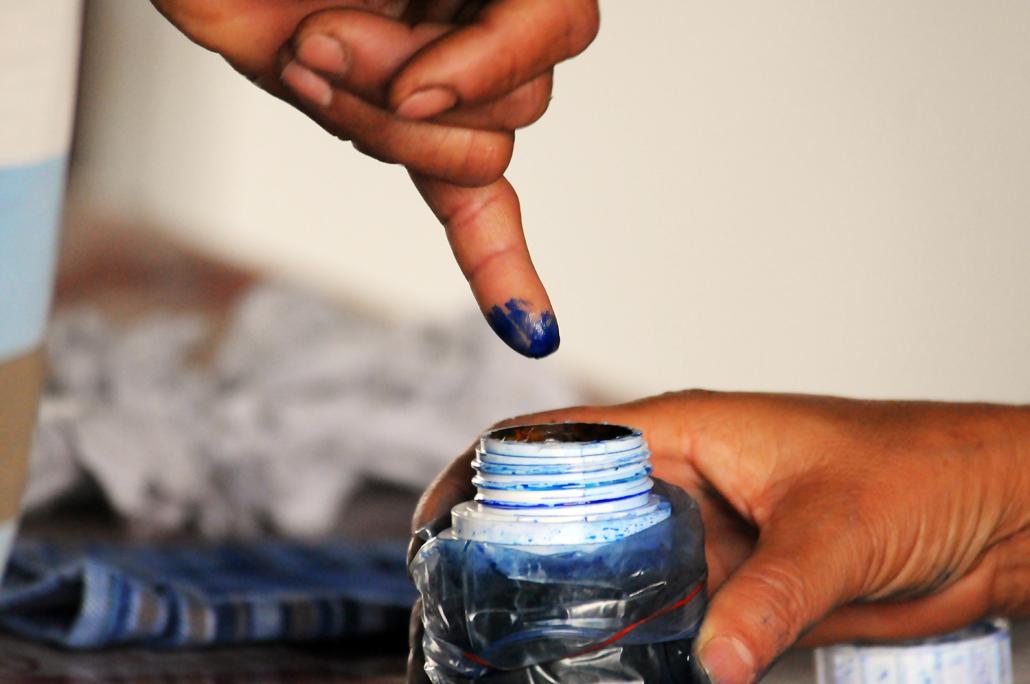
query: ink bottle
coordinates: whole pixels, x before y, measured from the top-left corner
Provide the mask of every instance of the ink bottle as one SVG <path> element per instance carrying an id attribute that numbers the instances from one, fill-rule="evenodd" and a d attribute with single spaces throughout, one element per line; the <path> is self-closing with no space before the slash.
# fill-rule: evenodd
<path id="1" fill-rule="evenodd" d="M 697 505 L 684 491 L 651 477 L 650 451 L 641 432 L 630 427 L 589 423 L 556 423 L 502 428 L 483 435 L 474 459 L 476 499 L 458 504 L 412 560 L 411 571 L 422 597 L 426 673 L 435 684 L 478 681 L 513 684 L 547 681 L 704 682 L 690 649 L 707 604 L 703 532 Z"/>

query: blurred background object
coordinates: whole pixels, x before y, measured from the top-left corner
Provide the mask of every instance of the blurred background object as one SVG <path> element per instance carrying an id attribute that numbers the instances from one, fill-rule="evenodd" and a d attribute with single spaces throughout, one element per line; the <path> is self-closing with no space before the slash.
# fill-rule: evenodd
<path id="1" fill-rule="evenodd" d="M 4 570 L 10 546 L 16 534 L 39 395 L 44 373 L 42 346 L 51 299 L 72 129 L 81 29 L 81 2 L 68 0 L 59 4 L 9 3 L 0 6 L 0 61 L 6 66 L 0 73 L 0 216 L 0 575 Z"/>
<path id="2" fill-rule="evenodd" d="M 243 291 L 223 317 L 209 314 L 217 302 L 218 284 L 231 280 L 232 269 L 209 267 L 214 284 L 206 307 L 181 312 L 164 305 L 169 289 L 123 277 L 94 303 L 59 308 L 51 322 L 48 340 L 50 371 L 42 402 L 25 505 L 30 512 L 72 498 L 87 485 L 97 485 L 112 508 L 142 534 L 196 532 L 212 538 L 248 536 L 268 532 L 291 537 L 318 537 L 335 531 L 344 503 L 369 479 L 419 491 L 484 429 L 499 418 L 546 407 L 583 403 L 589 396 L 549 368 L 511 355 L 476 317 L 444 324 L 388 322 L 285 285 L 262 283 Z M 205 268 L 185 257 L 186 273 L 179 275 L 168 259 L 160 272 L 168 282 L 201 278 Z M 78 277 L 77 285 L 90 290 L 89 277 Z M 179 290 L 179 306 L 186 304 L 188 291 Z M 203 279 L 193 285 L 202 300 Z M 138 303 L 133 317 L 126 304 Z M 118 266 L 108 261 L 108 275 Z M 109 309 L 128 317 L 120 321 Z M 394 533 L 406 535 L 406 524 Z"/>
<path id="3" fill-rule="evenodd" d="M 589 381 L 615 399 L 686 387 L 844 393 L 857 396 L 1026 401 L 1030 398 L 1030 268 L 1030 126 L 1030 5 L 1012 0 L 977 6 L 957 1 L 719 4 L 657 0 L 639 3 L 602 2 L 603 28 L 594 48 L 558 70 L 555 98 L 544 120 L 521 134 L 510 176 L 521 193 L 530 246 L 561 320 L 564 345 L 551 363 Z M 192 45 L 145 3 L 93 0 L 88 7 L 73 195 L 75 211 L 155 226 L 218 256 L 277 273 L 399 319 L 434 320 L 476 310 L 439 228 L 399 168 L 378 165 L 330 138 L 301 114 L 255 89 L 214 55 Z"/>

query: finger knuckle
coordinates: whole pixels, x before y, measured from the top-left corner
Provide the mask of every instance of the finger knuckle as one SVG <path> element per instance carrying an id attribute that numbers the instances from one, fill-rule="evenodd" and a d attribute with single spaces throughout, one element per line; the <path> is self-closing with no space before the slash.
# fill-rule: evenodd
<path id="1" fill-rule="evenodd" d="M 384 163 L 391 164 L 397 164 L 398 160 L 389 155 L 378 146 L 365 140 L 358 139 L 354 139 L 351 144 L 357 151 L 364 155 Z"/>
<path id="2" fill-rule="evenodd" d="M 581 1 L 566 5 L 565 30 L 565 38 L 566 52 L 570 55 L 578 54 L 591 44 L 598 34 L 600 29 L 600 12 L 596 0 L 579 0 Z"/>
<path id="3" fill-rule="evenodd" d="M 553 81 L 549 74 L 544 78 L 536 79 L 529 87 L 519 108 L 519 115 L 513 128 L 518 128 L 529 125 L 539 120 L 546 112 L 550 105 Z"/>
<path id="4" fill-rule="evenodd" d="M 457 210 L 443 218 L 447 231 L 449 235 L 457 235 L 475 230 L 478 220 L 497 203 L 501 201 L 502 197 L 500 193 L 494 192 L 481 197 L 477 200 L 463 205 Z M 510 249 L 503 246 L 478 258 L 475 264 L 469 268 L 463 267 L 466 277 L 472 282 L 489 263 L 510 254 Z"/>
<path id="5" fill-rule="evenodd" d="M 721 393 L 705 388 L 690 388 L 682 390 L 670 391 L 667 394 L 676 396 L 686 400 L 693 400 L 698 401 L 717 397 Z"/>
<path id="6" fill-rule="evenodd" d="M 484 186 L 494 182 L 502 176 L 510 161 L 513 149 L 513 141 L 511 136 L 495 134 L 472 136 L 465 143 L 464 154 L 455 155 L 453 165 L 449 170 L 449 174 L 457 183 L 475 186 Z"/>
<path id="7" fill-rule="evenodd" d="M 295 33 L 295 39 L 299 39 L 304 37 L 313 33 L 333 33 L 343 19 L 344 20 L 349 12 L 349 10 L 334 8 L 330 8 L 317 11 L 304 17 L 297 25 Z"/>
<path id="8" fill-rule="evenodd" d="M 583 41 L 583 48 L 587 47 L 596 37 L 600 30 L 600 13 L 598 4 L 595 0 L 591 0 L 587 5 L 585 9 L 585 16 L 583 22 L 581 37 Z"/>

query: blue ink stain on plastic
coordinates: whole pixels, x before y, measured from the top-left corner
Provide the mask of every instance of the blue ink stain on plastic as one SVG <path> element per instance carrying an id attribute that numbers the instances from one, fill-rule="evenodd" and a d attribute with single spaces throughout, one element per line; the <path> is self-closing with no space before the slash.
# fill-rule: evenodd
<path id="1" fill-rule="evenodd" d="M 545 311 L 535 315 L 527 310 L 528 302 L 512 298 L 505 303 L 503 307 L 495 305 L 485 315 L 489 324 L 496 334 L 511 348 L 523 355 L 532 358 L 541 358 L 555 352 L 561 342 L 557 323 L 552 312 Z"/>

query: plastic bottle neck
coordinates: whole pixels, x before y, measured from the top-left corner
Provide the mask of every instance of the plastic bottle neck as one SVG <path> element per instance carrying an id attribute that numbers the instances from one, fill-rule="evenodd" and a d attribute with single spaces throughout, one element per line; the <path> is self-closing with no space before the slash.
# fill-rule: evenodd
<path id="1" fill-rule="evenodd" d="M 586 423 L 558 423 L 501 428 L 482 436 L 473 464 L 476 474 L 472 481 L 478 491 L 475 500 L 461 504 L 452 510 L 452 532 L 458 538 L 514 545 L 557 545 L 613 542 L 660 522 L 669 516 L 669 504 L 652 492 L 650 453 L 641 431 L 617 425 Z"/>

